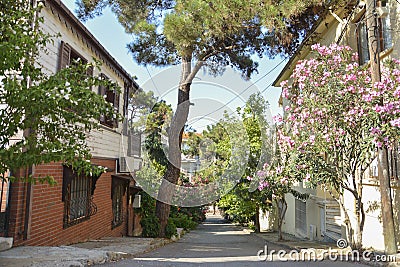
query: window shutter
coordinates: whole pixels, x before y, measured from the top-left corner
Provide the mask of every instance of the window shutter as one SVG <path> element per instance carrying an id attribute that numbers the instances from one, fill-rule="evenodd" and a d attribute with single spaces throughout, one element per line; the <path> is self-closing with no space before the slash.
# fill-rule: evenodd
<path id="1" fill-rule="evenodd" d="M 115 89 L 114 92 L 114 110 L 118 115 L 119 111 L 119 105 L 120 95 Z M 114 127 L 117 128 L 118 128 L 118 121 L 117 117 L 114 121 Z"/>
<path id="2" fill-rule="evenodd" d="M 88 67 L 88 68 L 86 72 L 86 74 L 90 77 L 92 77 L 94 73 L 94 69 L 93 66 L 92 66 Z"/>
<path id="3" fill-rule="evenodd" d="M 72 167 L 66 166 L 64 164 L 63 169 L 63 175 L 62 192 L 62 201 L 64 202 L 67 195 L 68 187 L 71 183 L 73 179 L 74 179 L 76 175 L 74 173 L 72 169 Z"/>
<path id="4" fill-rule="evenodd" d="M 129 100 L 129 96 L 131 89 L 130 91 L 130 87 L 126 82 L 124 85 L 124 91 L 123 102 L 124 104 L 123 109 L 123 113 L 124 117 L 127 117 L 128 115 L 128 108 Z"/>
<path id="5" fill-rule="evenodd" d="M 70 58 L 71 50 L 71 46 L 63 41 L 62 40 L 60 50 L 60 54 L 58 70 L 60 70 L 64 68 L 66 68 L 66 66 L 70 64 Z"/>
<path id="6" fill-rule="evenodd" d="M 105 96 L 106 91 L 106 87 L 102 85 L 100 85 L 98 89 L 98 94 L 103 97 Z M 103 113 L 100 117 L 100 122 L 103 122 L 104 124 L 105 120 L 105 116 Z"/>

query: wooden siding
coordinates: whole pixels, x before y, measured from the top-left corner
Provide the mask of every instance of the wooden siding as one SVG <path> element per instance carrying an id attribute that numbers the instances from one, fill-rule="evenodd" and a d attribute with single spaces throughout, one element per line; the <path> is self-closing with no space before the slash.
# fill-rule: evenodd
<path id="1" fill-rule="evenodd" d="M 72 48 L 90 62 L 91 62 L 93 57 L 98 58 L 95 52 L 90 47 L 88 43 L 83 39 L 76 29 L 73 29 L 69 22 L 62 17 L 51 5 L 47 5 L 43 10 L 41 15 L 44 17 L 45 22 L 41 26 L 44 32 L 48 33 L 54 36 L 61 33 L 61 37 L 54 37 L 52 42 L 48 43 L 46 50 L 41 52 L 39 57 L 38 62 L 44 72 L 49 74 L 57 72 L 58 67 L 61 41 L 68 43 Z M 111 129 L 104 126 L 101 131 L 97 130 L 89 134 L 88 144 L 91 149 L 93 156 L 97 157 L 118 158 L 121 153 L 121 141 L 122 123 L 118 123 L 118 128 Z M 119 75 L 110 68 L 108 62 L 103 62 L 101 69 L 101 73 L 103 73 L 121 87 L 122 92 L 119 98 L 119 113 L 123 115 L 124 96 L 123 92 L 125 82 Z M 92 90 L 98 94 L 98 88 L 93 86 Z M 99 75 L 100 73 L 96 68 L 93 75 Z"/>

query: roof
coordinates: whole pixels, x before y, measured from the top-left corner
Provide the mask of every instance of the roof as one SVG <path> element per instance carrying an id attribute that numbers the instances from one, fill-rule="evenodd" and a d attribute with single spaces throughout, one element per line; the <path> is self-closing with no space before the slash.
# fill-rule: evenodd
<path id="1" fill-rule="evenodd" d="M 94 52 L 111 68 L 118 74 L 127 82 L 136 88 L 139 88 L 139 86 L 132 77 L 118 62 L 100 43 L 94 36 L 75 16 L 60 0 L 46 0 L 46 7 L 47 3 L 57 10 L 59 14 L 63 16 L 71 25 L 84 39 L 91 47 Z"/>

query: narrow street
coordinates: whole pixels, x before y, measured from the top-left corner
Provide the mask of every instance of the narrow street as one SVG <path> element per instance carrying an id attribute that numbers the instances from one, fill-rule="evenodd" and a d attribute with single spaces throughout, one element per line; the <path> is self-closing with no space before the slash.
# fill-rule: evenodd
<path id="1" fill-rule="evenodd" d="M 226 222 L 220 216 L 214 215 L 208 215 L 206 221 L 197 227 L 197 229 L 186 234 L 179 241 L 145 254 L 137 258 L 107 264 L 104 266 L 206 266 L 310 266 L 365 266 L 357 263 L 347 262 L 319 261 L 289 262 L 282 262 L 274 254 L 274 260 L 260 260 L 257 255 L 258 251 L 263 250 L 268 245 L 268 252 L 283 250 L 285 249 L 272 244 L 267 244 L 263 239 L 251 234 L 240 227 Z"/>

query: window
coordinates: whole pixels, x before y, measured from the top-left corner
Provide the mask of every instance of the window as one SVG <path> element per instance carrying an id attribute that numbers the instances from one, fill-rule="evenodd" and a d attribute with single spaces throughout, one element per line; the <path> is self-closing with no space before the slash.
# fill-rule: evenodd
<path id="1" fill-rule="evenodd" d="M 398 144 L 396 144 L 392 149 L 388 149 L 389 171 L 389 175 L 390 179 L 394 179 L 398 180 L 400 177 L 400 148 Z"/>
<path id="2" fill-rule="evenodd" d="M 114 228 L 120 225 L 121 225 L 124 220 L 124 216 L 122 215 L 124 214 L 123 207 L 123 197 L 125 194 L 126 189 L 128 184 L 127 180 L 115 177 L 113 177 L 112 180 L 112 196 L 111 194 L 112 202 L 113 217 L 112 224 L 112 228 Z"/>
<path id="3" fill-rule="evenodd" d="M 119 95 L 117 91 L 113 88 L 103 86 L 99 86 L 99 94 L 104 97 L 107 102 L 111 104 L 114 108 L 114 112 L 117 113 L 119 112 Z M 105 115 L 102 115 L 100 119 L 100 123 L 111 128 L 117 128 L 118 126 L 118 120 L 115 118 L 110 117 Z M 103 74 L 102 75 L 103 79 L 108 79 L 108 77 Z"/>
<path id="4" fill-rule="evenodd" d="M 388 171 L 390 179 L 395 180 L 399 180 L 400 178 L 400 148 L 398 144 L 395 144 L 392 148 L 388 148 Z M 369 166 L 369 174 L 370 178 L 378 178 L 379 172 L 379 167 L 378 160 L 377 156 L 376 156 Z"/>
<path id="5" fill-rule="evenodd" d="M 307 234 L 306 212 L 306 202 L 302 201 L 303 200 L 296 199 L 295 202 L 295 224 L 296 230 L 305 235 Z"/>
<path id="6" fill-rule="evenodd" d="M 124 94 L 123 99 L 124 103 L 123 110 L 124 121 L 123 126 L 123 133 L 124 135 L 128 135 L 129 129 L 129 117 L 128 119 L 129 113 L 129 107 L 131 95 L 134 90 L 134 88 L 133 86 L 128 84 L 129 83 L 125 83 L 124 86 Z"/>
<path id="7" fill-rule="evenodd" d="M 376 156 L 373 161 L 371 163 L 369 167 L 369 177 L 372 178 L 377 178 L 378 176 L 378 160 Z"/>
<path id="8" fill-rule="evenodd" d="M 63 224 L 64 228 L 74 225 L 90 218 L 91 214 L 93 216 L 96 209 L 94 204 L 92 201 L 92 178 L 82 175 L 78 175 L 68 166 L 63 166 L 63 190 L 62 199 L 64 202 L 64 219 Z"/>
<path id="9" fill-rule="evenodd" d="M 71 66 L 80 62 L 83 64 L 87 64 L 87 60 L 82 56 L 67 43 L 62 41 L 61 43 L 60 50 L 60 55 L 58 65 L 58 70 L 60 70 L 66 68 L 67 66 Z M 92 66 L 87 69 L 86 75 L 89 76 L 93 76 L 93 68 Z M 72 103 L 67 110 L 72 111 L 77 113 L 77 110 L 73 107 Z M 92 88 L 87 88 L 90 89 Z"/>
<path id="10" fill-rule="evenodd" d="M 390 17 L 391 15 L 387 14 L 379 18 L 378 21 L 379 45 L 380 52 L 387 50 L 393 46 L 392 41 Z M 362 20 L 360 20 L 357 29 L 358 48 L 359 60 L 360 65 L 364 64 L 369 61 L 369 56 L 368 33 L 365 18 Z M 383 7 L 387 9 L 389 7 Z"/>
<path id="11" fill-rule="evenodd" d="M 75 62 L 81 61 L 83 64 L 87 64 L 87 60 L 82 56 L 67 43 L 62 41 L 61 44 L 60 50 L 60 54 L 58 68 L 60 70 L 70 65 L 75 64 Z M 87 73 L 88 75 L 93 76 L 93 67 L 89 67 L 91 68 L 88 68 Z"/>

